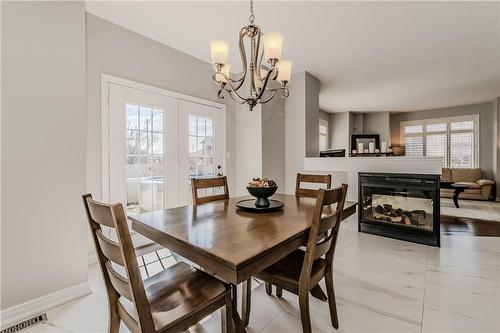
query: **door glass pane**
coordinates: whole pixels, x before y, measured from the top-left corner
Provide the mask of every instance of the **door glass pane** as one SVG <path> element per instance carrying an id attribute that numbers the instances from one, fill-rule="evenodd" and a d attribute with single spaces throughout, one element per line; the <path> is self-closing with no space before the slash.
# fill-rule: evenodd
<path id="1" fill-rule="evenodd" d="M 208 117 L 190 114 L 188 118 L 189 136 L 189 148 L 188 152 L 189 156 L 188 160 L 189 188 L 191 187 L 190 180 L 193 178 L 210 178 L 216 176 L 214 137 L 215 133 L 214 132 L 215 124 L 214 119 Z M 197 192 L 201 196 L 211 195 L 216 192 L 212 190 L 201 190 Z M 189 203 L 192 204 L 192 197 L 190 193 L 189 198 Z"/>
<path id="2" fill-rule="evenodd" d="M 164 204 L 163 185 L 164 179 L 163 175 L 164 165 L 163 149 L 164 145 L 164 122 L 163 124 L 164 111 L 160 109 L 154 109 L 148 106 L 130 104 L 126 104 L 126 180 L 127 214 L 134 214 L 156 210 L 163 209 Z"/>
<path id="3" fill-rule="evenodd" d="M 153 123 L 152 130 L 155 132 L 163 132 L 163 112 L 162 110 L 154 109 L 153 112 Z"/>
<path id="4" fill-rule="evenodd" d="M 189 135 L 193 135 L 196 136 L 197 134 L 197 117 L 192 115 L 189 115 L 189 121 L 188 119 L 189 125 Z"/>
<path id="5" fill-rule="evenodd" d="M 137 105 L 126 104 L 126 125 L 127 129 L 132 129 L 137 130 L 139 126 L 139 109 Z"/>
<path id="6" fill-rule="evenodd" d="M 151 131 L 152 129 L 152 111 L 151 107 L 142 107 L 142 105 L 139 109 L 139 119 L 140 129 L 146 131 Z"/>
<path id="7" fill-rule="evenodd" d="M 206 136 L 209 137 L 213 137 L 213 123 L 212 119 L 206 118 Z"/>

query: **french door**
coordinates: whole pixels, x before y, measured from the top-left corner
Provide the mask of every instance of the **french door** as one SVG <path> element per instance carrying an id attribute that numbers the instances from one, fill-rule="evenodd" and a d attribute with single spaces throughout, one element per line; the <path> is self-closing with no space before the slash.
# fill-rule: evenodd
<path id="1" fill-rule="evenodd" d="M 108 119 L 103 119 L 103 159 L 108 158 L 108 164 L 103 163 L 103 199 L 124 204 L 129 215 L 185 205 L 191 203 L 190 179 L 194 177 L 212 177 L 218 174 L 223 174 L 225 169 L 225 116 L 223 108 L 204 104 L 198 100 L 193 101 L 153 91 L 149 91 L 120 84 L 108 83 Z"/>

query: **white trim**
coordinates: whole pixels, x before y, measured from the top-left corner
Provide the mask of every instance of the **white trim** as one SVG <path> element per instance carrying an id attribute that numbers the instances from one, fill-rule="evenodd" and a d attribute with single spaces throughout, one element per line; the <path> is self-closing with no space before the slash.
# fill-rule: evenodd
<path id="1" fill-rule="evenodd" d="M 0 314 L 1 320 L 1 328 L 3 329 L 8 327 L 28 318 L 38 315 L 50 309 L 74 300 L 92 293 L 89 283 L 88 281 L 60 290 L 26 302 L 19 304 L 1 311 Z"/>
<path id="2" fill-rule="evenodd" d="M 400 139 L 401 145 L 404 145 L 405 140 L 405 136 L 420 136 L 421 134 L 424 138 L 423 142 L 424 148 L 424 155 L 426 150 L 426 142 L 425 137 L 427 133 L 425 129 L 425 125 L 442 123 L 446 123 L 448 124 L 453 122 L 468 121 L 474 121 L 474 142 L 475 148 L 474 155 L 475 162 L 473 168 L 481 168 L 480 157 L 480 114 L 471 114 L 469 115 L 456 116 L 437 118 L 433 118 L 416 120 L 400 121 Z M 420 133 L 410 133 L 405 135 L 404 130 L 404 126 L 412 126 L 415 125 L 422 125 L 424 130 Z M 447 126 L 447 132 L 432 132 L 432 134 L 447 133 L 447 146 L 448 144 L 447 152 L 449 155 L 449 147 L 450 143 L 449 140 L 451 132 L 470 132 L 470 130 L 451 130 L 449 126 Z M 450 158 L 448 155 L 448 161 Z"/>
<path id="3" fill-rule="evenodd" d="M 109 118 L 110 114 L 109 105 L 109 90 L 110 84 L 114 84 L 158 94 L 182 100 L 188 101 L 221 109 L 223 111 L 224 117 L 223 121 L 225 122 L 226 105 L 176 92 L 153 86 L 133 81 L 123 78 L 115 76 L 109 74 L 101 73 L 101 131 L 102 135 L 101 142 L 101 188 L 101 200 L 109 200 L 110 179 L 109 174 L 109 135 L 110 131 L 109 126 Z M 224 152 L 223 157 L 224 169 L 226 165 L 226 155 Z M 227 170 L 224 170 L 227 174 Z"/>

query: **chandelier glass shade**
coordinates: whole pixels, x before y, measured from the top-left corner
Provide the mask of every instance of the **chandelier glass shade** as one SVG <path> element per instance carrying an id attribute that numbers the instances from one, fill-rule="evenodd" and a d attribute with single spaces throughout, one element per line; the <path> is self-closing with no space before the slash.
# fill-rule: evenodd
<path id="1" fill-rule="evenodd" d="M 241 74 L 237 78 L 232 78 L 230 72 L 231 65 L 228 64 L 229 46 L 225 41 L 211 41 L 211 61 L 213 65 L 213 79 L 219 86 L 218 97 L 223 99 L 225 94 L 229 95 L 235 102 L 248 105 L 251 112 L 255 105 L 269 102 L 280 91 L 282 98 L 288 97 L 289 93 L 287 86 L 291 76 L 292 62 L 282 59 L 283 34 L 276 32 L 271 32 L 264 34 L 258 26 L 254 24 L 255 17 L 253 11 L 253 0 L 250 0 L 250 24 L 241 28 L 239 35 L 239 48 L 241 60 L 243 67 Z M 248 95 L 244 96 L 240 91 L 244 86 L 245 81 L 249 82 Z M 244 38 L 249 38 L 250 56 L 248 61 Z"/>

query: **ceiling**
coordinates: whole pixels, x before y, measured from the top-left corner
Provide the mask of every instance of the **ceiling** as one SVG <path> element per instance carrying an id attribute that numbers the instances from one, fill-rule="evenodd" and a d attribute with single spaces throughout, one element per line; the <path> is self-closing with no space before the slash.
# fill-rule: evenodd
<path id="1" fill-rule="evenodd" d="M 410 111 L 485 102 L 500 96 L 500 2 L 312 2 L 282 1 L 278 2 L 256 1 L 255 6 L 256 23 L 265 31 L 281 31 L 285 36 L 284 57 L 294 61 L 294 72 L 308 71 L 321 81 L 320 108 L 328 112 L 356 111 L 360 112 L 383 111 Z M 222 38 L 230 43 L 230 63 L 238 70 L 237 36 L 240 28 L 248 22 L 248 2 L 213 1 L 189 2 L 110 2 L 96 1 L 85 4 L 89 12 L 205 61 L 210 62 L 209 41 Z"/>

